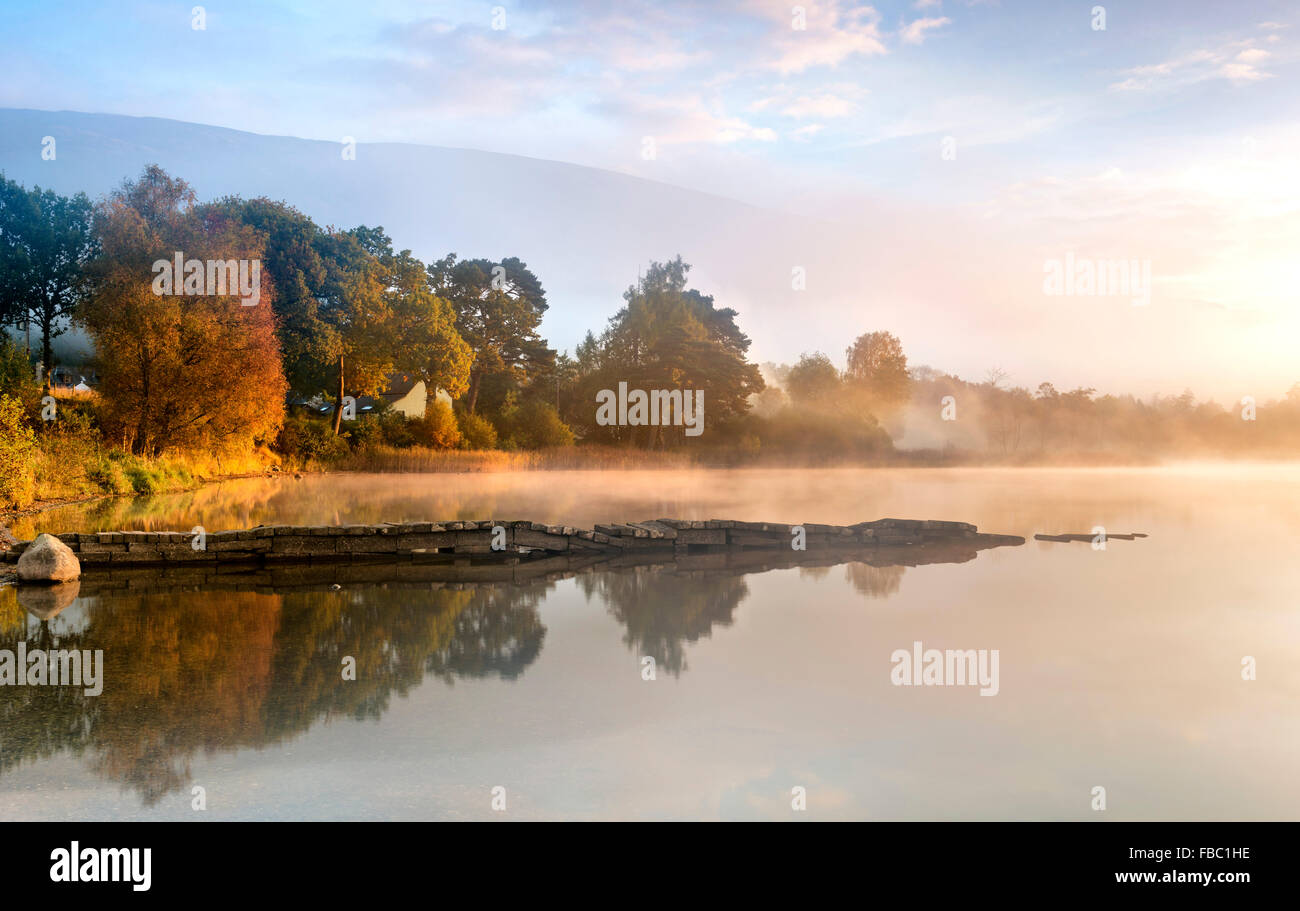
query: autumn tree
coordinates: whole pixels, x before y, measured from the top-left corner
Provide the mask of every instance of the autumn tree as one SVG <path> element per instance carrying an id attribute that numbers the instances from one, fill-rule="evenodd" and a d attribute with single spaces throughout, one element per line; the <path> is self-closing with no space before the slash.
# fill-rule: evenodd
<path id="1" fill-rule="evenodd" d="M 89 269 L 91 292 L 77 314 L 94 342 L 101 378 L 99 392 L 104 403 L 106 429 L 137 454 L 155 455 L 169 448 L 199 448 L 217 452 L 244 447 L 275 434 L 283 420 L 286 383 L 282 372 L 267 276 L 260 276 L 259 303 L 248 307 L 230 286 L 225 295 L 202 281 L 198 293 L 172 294 L 161 292 L 159 263 L 170 264 L 176 251 L 188 262 L 246 260 L 250 265 L 262 255 L 262 241 L 256 232 L 217 207 L 196 205 L 189 185 L 151 165 L 138 181 L 126 183 L 97 209 L 94 226 L 103 251 Z"/>
<path id="2" fill-rule="evenodd" d="M 230 196 L 218 204 L 233 217 L 255 229 L 263 238 L 263 274 L 269 276 L 276 291 L 273 303 L 285 375 L 291 388 L 300 392 L 320 392 L 331 386 L 332 366 L 337 363 L 340 345 L 337 328 L 323 314 L 332 265 L 324 255 L 329 243 L 324 231 L 310 218 L 286 203 L 273 201 L 264 197 L 248 200 Z"/>
<path id="3" fill-rule="evenodd" d="M 906 358 L 899 339 L 889 332 L 879 331 L 860 335 L 847 350 L 846 380 L 864 393 L 870 406 L 885 411 L 897 409 L 908 401 L 910 385 Z"/>

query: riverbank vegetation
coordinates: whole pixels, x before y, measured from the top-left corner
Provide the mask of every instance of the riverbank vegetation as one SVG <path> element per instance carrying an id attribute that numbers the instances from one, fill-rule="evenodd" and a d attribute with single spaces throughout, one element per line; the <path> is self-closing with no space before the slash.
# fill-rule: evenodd
<path id="1" fill-rule="evenodd" d="M 377 227 L 322 227 L 287 202 L 229 197 L 201 204 L 187 182 L 153 165 L 98 203 L 0 179 L 0 325 L 10 329 L 0 336 L 0 511 L 42 501 L 181 490 L 213 478 L 278 470 L 440 471 L 769 464 L 938 464 L 1148 460 L 1170 456 L 1290 457 L 1300 448 L 1300 384 L 1283 399 L 1221 406 L 1185 395 L 1145 400 L 1041 384 L 1033 391 L 1012 385 L 996 370 L 980 383 L 910 364 L 899 339 L 882 329 L 843 337 L 843 367 L 823 352 L 805 353 L 795 364 L 753 364 L 738 312 L 689 284 L 690 265 L 678 258 L 648 264 L 602 329 L 590 331 L 571 353 L 552 349 L 539 327 L 551 304 L 540 279 L 520 258 L 463 258 L 452 252 L 427 265 Z M 639 420 L 632 409 L 610 421 L 595 404 L 615 390 L 637 394 L 702 391 L 701 420 Z M 71 330 L 94 352 L 78 364 L 58 358 L 56 341 Z M 394 406 L 394 377 L 421 391 L 421 401 Z"/>

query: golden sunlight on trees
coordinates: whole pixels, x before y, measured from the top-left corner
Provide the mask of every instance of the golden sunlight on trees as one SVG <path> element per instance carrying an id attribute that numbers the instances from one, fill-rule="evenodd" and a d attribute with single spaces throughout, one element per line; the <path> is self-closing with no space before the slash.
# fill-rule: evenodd
<path id="1" fill-rule="evenodd" d="M 103 379 L 100 387 L 106 432 L 136 454 L 153 456 L 171 448 L 197 447 L 216 452 L 245 448 L 276 433 L 283 422 L 286 385 L 280 361 L 271 304 L 272 292 L 266 277 L 261 275 L 257 303 L 249 307 L 227 286 L 224 293 L 158 293 L 153 264 L 181 253 L 186 261 L 258 261 L 261 255 L 261 239 L 252 229 L 207 206 L 196 206 L 189 185 L 153 166 L 137 182 L 129 182 L 100 206 L 94 222 L 103 252 L 90 268 L 92 290 L 79 315 L 94 342 Z"/>
<path id="2" fill-rule="evenodd" d="M 889 332 L 879 331 L 861 334 L 847 350 L 846 381 L 863 392 L 871 409 L 878 415 L 898 409 L 908 402 L 910 384 L 906 358 L 899 339 Z"/>
<path id="3" fill-rule="evenodd" d="M 18 400 L 6 395 L 0 395 L 0 509 L 21 508 L 32 502 L 34 477 L 31 458 L 35 447 L 35 435 L 25 422 L 24 409 Z"/>

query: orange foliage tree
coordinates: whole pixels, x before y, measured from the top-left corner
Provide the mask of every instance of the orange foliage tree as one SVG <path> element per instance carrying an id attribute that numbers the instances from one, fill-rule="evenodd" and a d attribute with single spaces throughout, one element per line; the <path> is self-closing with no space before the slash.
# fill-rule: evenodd
<path id="1" fill-rule="evenodd" d="M 100 372 L 104 427 L 138 455 L 156 455 L 171 448 L 200 449 L 218 453 L 247 448 L 258 440 L 273 437 L 283 423 L 287 387 L 282 368 L 268 276 L 260 271 L 257 304 L 245 306 L 235 287 L 215 285 L 205 270 L 206 282 L 194 293 L 159 293 L 156 264 L 182 253 L 185 262 L 232 262 L 260 263 L 263 241 L 256 231 L 216 207 L 197 205 L 188 184 L 150 165 L 138 181 L 126 183 L 97 209 L 95 227 L 103 253 L 90 268 L 92 291 L 78 315 L 93 340 Z M 182 277 L 177 275 L 174 286 L 180 291 Z"/>

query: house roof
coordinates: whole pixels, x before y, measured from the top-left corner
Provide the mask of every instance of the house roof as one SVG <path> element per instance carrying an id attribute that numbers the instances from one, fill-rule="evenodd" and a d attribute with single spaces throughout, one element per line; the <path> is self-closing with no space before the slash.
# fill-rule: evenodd
<path id="1" fill-rule="evenodd" d="M 409 394 L 418 384 L 424 382 L 417 376 L 405 373 L 398 373 L 390 376 L 388 380 L 388 387 L 379 396 L 391 401 L 395 401 Z"/>

